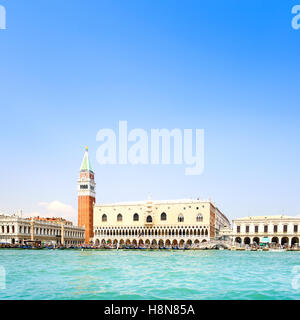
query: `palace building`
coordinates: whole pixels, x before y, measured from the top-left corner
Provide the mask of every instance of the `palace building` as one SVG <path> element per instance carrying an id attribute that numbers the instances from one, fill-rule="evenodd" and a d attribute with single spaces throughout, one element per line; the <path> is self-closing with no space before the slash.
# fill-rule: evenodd
<path id="1" fill-rule="evenodd" d="M 207 242 L 218 237 L 220 229 L 226 226 L 230 226 L 229 221 L 211 201 L 191 200 L 177 200 L 155 201 L 149 200 L 146 201 L 128 203 L 100 204 L 95 205 L 94 212 L 94 243 L 97 245 L 108 243 L 121 246 L 123 245 L 158 246 L 175 246 L 196 245 L 202 242 Z"/>

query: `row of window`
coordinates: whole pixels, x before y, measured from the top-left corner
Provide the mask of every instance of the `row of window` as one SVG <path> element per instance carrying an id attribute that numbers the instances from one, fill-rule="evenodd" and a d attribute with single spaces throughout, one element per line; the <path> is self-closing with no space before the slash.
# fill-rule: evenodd
<path id="1" fill-rule="evenodd" d="M 167 215 L 164 211 L 160 216 L 160 220 L 163 221 L 167 221 Z M 196 218 L 196 222 L 203 222 L 203 218 L 202 214 L 198 214 Z M 135 213 L 133 216 L 133 221 L 139 221 L 139 214 Z M 178 222 L 184 222 L 184 216 L 181 214 L 179 214 L 178 218 Z M 122 222 L 123 221 L 123 217 L 122 214 L 118 214 L 117 219 L 118 222 Z M 146 219 L 147 223 L 152 223 L 153 221 L 152 217 L 150 214 Z M 108 215 L 104 214 L 102 216 L 102 222 L 107 222 L 107 216 Z"/>
<path id="2" fill-rule="evenodd" d="M 38 228 L 34 228 L 34 234 L 37 235 L 44 235 L 57 236 L 61 236 L 61 230 L 49 229 Z M 8 233 L 7 234 L 11 233 L 14 234 L 15 232 L 15 226 L 2 226 L 0 230 L 1 230 L 2 234 Z M 69 231 L 65 231 L 65 236 L 70 237 L 83 237 L 84 233 L 83 232 Z M 21 226 L 19 228 L 19 233 L 24 234 L 30 234 L 31 230 L 31 227 Z"/>
<path id="3" fill-rule="evenodd" d="M 273 228 L 273 232 L 276 233 L 278 232 L 278 225 L 274 225 Z M 267 233 L 269 229 L 268 225 L 264 225 L 264 233 Z M 287 232 L 288 230 L 288 225 L 283 225 L 283 232 Z M 254 228 L 255 231 L 253 232 L 258 233 L 259 231 L 259 227 L 257 224 Z M 250 226 L 246 226 L 245 231 L 247 233 L 249 233 L 250 229 Z M 298 232 L 298 225 L 294 225 L 294 232 Z M 237 233 L 240 233 L 241 231 L 241 227 L 239 226 L 237 226 Z"/>
<path id="4" fill-rule="evenodd" d="M 154 229 L 149 230 L 145 229 L 146 230 L 139 230 L 135 229 L 137 230 L 97 230 L 95 231 L 95 235 L 112 236 L 140 236 L 138 237 L 146 236 L 194 236 L 208 236 L 208 229 L 188 230 L 182 229 L 170 230 L 172 229 L 166 230 L 152 230 Z"/>

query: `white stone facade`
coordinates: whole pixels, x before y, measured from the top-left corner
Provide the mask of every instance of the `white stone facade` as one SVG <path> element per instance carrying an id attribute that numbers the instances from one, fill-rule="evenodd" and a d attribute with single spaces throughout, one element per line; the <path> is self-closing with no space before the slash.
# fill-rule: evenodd
<path id="1" fill-rule="evenodd" d="M 53 222 L 25 219 L 18 216 L 12 216 L 0 215 L 0 243 L 5 244 L 24 244 L 24 241 L 32 240 L 37 241 L 41 241 L 46 244 L 58 245 L 63 243 L 66 245 L 79 245 L 84 243 L 84 236 L 85 228 L 77 227 L 69 223 L 62 224 L 57 222 Z M 33 233 L 31 232 L 33 227 Z M 64 233 L 62 236 L 62 230 Z"/>
<path id="2" fill-rule="evenodd" d="M 208 242 L 219 237 L 219 232 L 221 228 L 225 226 L 229 227 L 230 223 L 226 217 L 221 212 L 211 201 L 185 199 L 181 200 L 175 200 L 153 201 L 150 198 L 148 201 L 121 203 L 117 203 L 96 205 L 94 209 L 94 242 L 97 246 L 101 244 L 110 243 L 116 245 L 131 245 L 168 247 L 172 245 L 182 247 L 186 245 L 190 246 L 194 245 L 196 246 L 203 242 Z"/>
<path id="3" fill-rule="evenodd" d="M 300 233 L 300 217 L 295 217 L 282 215 L 280 216 L 256 216 L 241 218 L 233 220 L 233 224 L 231 236 L 233 243 L 238 243 L 242 245 L 247 245 L 256 243 L 258 244 L 262 242 L 272 244 L 277 244 L 285 246 L 295 246 L 299 245 Z"/>

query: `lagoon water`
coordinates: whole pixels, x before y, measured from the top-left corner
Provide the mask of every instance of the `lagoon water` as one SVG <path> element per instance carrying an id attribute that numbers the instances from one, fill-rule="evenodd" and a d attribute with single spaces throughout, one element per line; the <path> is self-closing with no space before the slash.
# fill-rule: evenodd
<path id="1" fill-rule="evenodd" d="M 0 251 L 0 265 L 6 269 L 6 289 L 2 290 L 0 285 L 0 299 L 20 299 L 24 300 L 35 299 L 97 299 L 120 300 L 127 299 L 131 300 L 142 299 L 208 299 L 300 299 L 300 293 L 300 283 L 297 279 L 296 267 L 300 265 L 300 252 L 247 252 L 225 251 L 106 251 L 46 250 L 40 251 L 5 249 Z M 294 290 L 291 284 L 294 278 Z"/>

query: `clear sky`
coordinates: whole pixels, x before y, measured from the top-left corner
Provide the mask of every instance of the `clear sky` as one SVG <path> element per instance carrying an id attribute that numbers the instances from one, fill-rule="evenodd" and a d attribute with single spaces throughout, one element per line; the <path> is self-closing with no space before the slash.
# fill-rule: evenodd
<path id="1" fill-rule="evenodd" d="M 96 174 L 97 190 L 97 202 L 144 200 L 150 191 L 153 199 L 170 199 L 196 197 L 213 199 L 219 207 L 230 219 L 247 215 L 300 214 L 299 192 L 300 188 L 299 151 L 300 131 L 300 31 L 291 28 L 291 8 L 300 1 L 278 0 L 224 1 L 174 0 L 0 0 L 7 10 L 7 30 L 0 30 L 0 121 L 1 168 L 0 211 L 11 213 L 21 208 L 26 213 L 57 214 L 77 218 L 77 178 L 85 147 L 89 145 L 91 161 Z M 102 166 L 96 162 L 96 151 L 100 144 L 96 140 L 96 133 L 103 128 L 117 129 L 119 120 L 127 120 L 130 128 L 205 129 L 205 170 L 201 176 L 184 176 L 184 166 Z"/>

